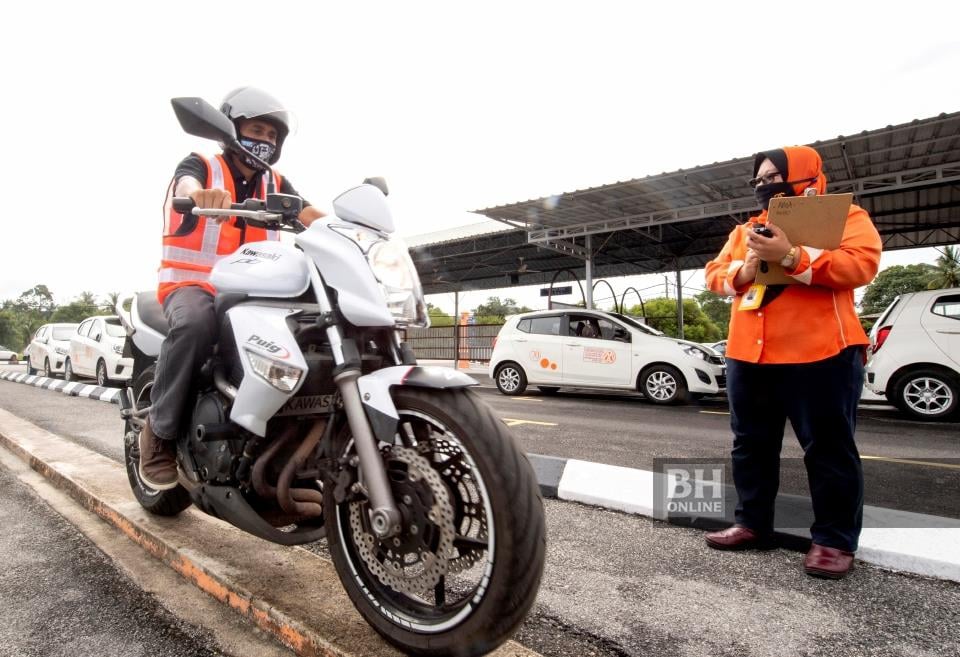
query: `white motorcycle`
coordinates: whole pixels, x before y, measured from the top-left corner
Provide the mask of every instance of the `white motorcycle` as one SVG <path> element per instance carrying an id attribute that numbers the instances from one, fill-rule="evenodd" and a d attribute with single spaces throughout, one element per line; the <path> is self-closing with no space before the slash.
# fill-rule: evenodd
<path id="1" fill-rule="evenodd" d="M 471 389 L 476 381 L 455 370 L 417 366 L 411 348 L 401 341 L 398 328 L 427 325 L 426 307 L 416 271 L 403 243 L 390 237 L 394 227 L 382 181 L 374 178 L 335 199 L 334 216 L 305 228 L 298 220 L 302 199 L 275 193 L 224 210 L 193 208 L 190 199 L 175 199 L 176 210 L 194 215 L 243 217 L 249 225 L 296 233 L 293 246 L 277 241 L 252 242 L 218 261 L 209 278 L 218 291 L 214 306 L 220 328 L 216 351 L 192 386 L 192 411 L 185 414 L 177 441 L 180 485 L 164 492 L 151 489 L 139 477 L 138 436 L 149 408 L 154 365 L 168 326 L 153 291 L 140 293 L 117 306 L 129 334 L 127 345 L 135 361 L 134 381 L 123 396 L 125 462 L 131 486 L 140 504 L 157 515 L 175 515 L 191 504 L 258 537 L 289 546 L 326 538 L 336 571 L 357 609 L 380 634 L 402 650 L 421 655 L 484 655 L 515 632 L 534 602 L 544 567 L 545 525 L 542 500 L 534 471 L 503 425 Z M 184 131 L 241 149 L 231 120 L 199 98 L 181 98 L 171 101 Z"/>

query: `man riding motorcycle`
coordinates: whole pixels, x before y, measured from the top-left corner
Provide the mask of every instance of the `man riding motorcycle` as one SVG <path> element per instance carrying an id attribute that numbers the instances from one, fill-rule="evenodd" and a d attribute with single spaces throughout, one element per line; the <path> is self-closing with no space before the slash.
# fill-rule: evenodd
<path id="1" fill-rule="evenodd" d="M 154 490 L 168 490 L 177 486 L 176 437 L 192 379 L 211 354 L 217 330 L 214 308 L 215 289 L 209 282 L 209 274 L 217 259 L 232 253 L 244 243 L 279 239 L 279 232 L 248 226 L 242 218 L 232 217 L 226 220 L 179 214 L 172 207 L 173 197 L 190 197 L 201 208 L 226 208 L 251 198 L 265 199 L 271 186 L 281 193 L 299 196 L 289 180 L 244 154 L 231 150 L 224 145 L 224 153 L 209 158 L 193 153 L 181 161 L 169 186 L 164 211 L 163 251 L 157 296 L 170 327 L 156 364 L 156 374 L 151 393 L 151 410 L 139 438 L 141 479 Z M 243 87 L 229 92 L 219 110 L 233 121 L 242 146 L 271 165 L 276 164 L 291 127 L 289 114 L 275 98 L 255 87 Z M 305 202 L 298 219 L 307 226 L 325 214 Z"/>

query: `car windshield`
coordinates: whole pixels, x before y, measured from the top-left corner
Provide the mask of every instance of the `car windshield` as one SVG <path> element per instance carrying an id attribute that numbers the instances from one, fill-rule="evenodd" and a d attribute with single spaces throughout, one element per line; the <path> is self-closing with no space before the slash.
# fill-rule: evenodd
<path id="1" fill-rule="evenodd" d="M 125 337 L 126 334 L 125 330 L 118 320 L 109 321 L 109 320 L 105 322 L 106 330 L 107 334 L 112 337 Z"/>
<path id="2" fill-rule="evenodd" d="M 75 327 L 54 327 L 52 331 L 52 339 L 60 341 L 70 340 L 76 331 Z"/>
<path id="3" fill-rule="evenodd" d="M 637 328 L 642 331 L 652 335 L 660 336 L 664 336 L 664 333 L 648 325 L 644 324 L 629 316 L 617 313 L 609 313 L 613 316 L 633 327 Z"/>

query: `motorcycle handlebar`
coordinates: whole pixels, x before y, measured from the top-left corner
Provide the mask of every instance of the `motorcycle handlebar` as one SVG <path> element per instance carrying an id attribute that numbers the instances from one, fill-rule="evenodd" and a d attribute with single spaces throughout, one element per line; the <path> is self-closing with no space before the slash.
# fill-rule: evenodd
<path id="1" fill-rule="evenodd" d="M 188 197 L 173 197 L 172 206 L 175 211 L 181 214 L 191 214 L 195 216 L 220 217 L 243 217 L 249 225 L 271 229 L 279 228 L 284 221 L 284 214 L 265 211 L 266 203 L 259 199 L 249 199 L 241 203 L 232 203 L 228 209 L 216 208 L 198 208 L 193 200 Z"/>

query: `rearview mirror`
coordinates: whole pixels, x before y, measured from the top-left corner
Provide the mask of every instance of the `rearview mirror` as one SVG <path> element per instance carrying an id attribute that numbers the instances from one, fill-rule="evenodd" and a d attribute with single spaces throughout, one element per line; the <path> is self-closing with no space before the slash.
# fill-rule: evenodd
<path id="1" fill-rule="evenodd" d="M 183 130 L 189 134 L 202 138 L 219 141 L 228 144 L 232 144 L 237 140 L 236 130 L 232 121 L 225 115 L 217 110 L 203 99 L 195 97 L 172 98 L 171 103 L 178 120 Z"/>

